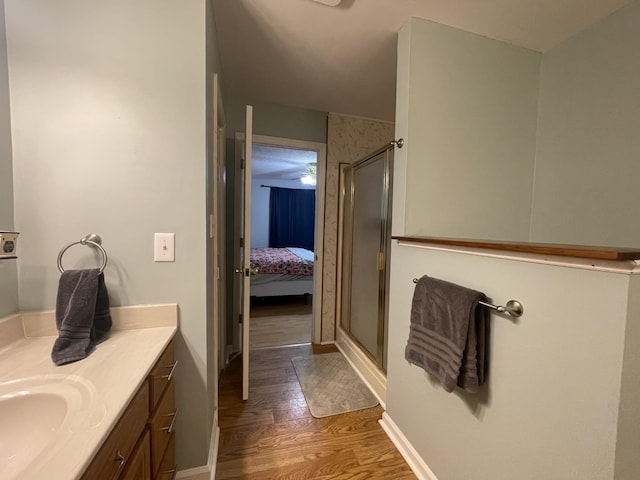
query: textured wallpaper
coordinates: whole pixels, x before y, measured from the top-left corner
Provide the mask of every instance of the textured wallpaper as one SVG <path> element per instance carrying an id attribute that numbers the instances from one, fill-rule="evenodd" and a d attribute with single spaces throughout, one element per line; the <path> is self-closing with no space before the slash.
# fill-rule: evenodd
<path id="1" fill-rule="evenodd" d="M 322 328 L 322 341 L 333 341 L 335 337 L 338 226 L 339 184 L 339 163 L 353 163 L 363 158 L 392 141 L 394 137 L 394 123 L 330 113 L 328 117 L 327 138 L 327 167 L 326 176 L 323 275 Z"/>

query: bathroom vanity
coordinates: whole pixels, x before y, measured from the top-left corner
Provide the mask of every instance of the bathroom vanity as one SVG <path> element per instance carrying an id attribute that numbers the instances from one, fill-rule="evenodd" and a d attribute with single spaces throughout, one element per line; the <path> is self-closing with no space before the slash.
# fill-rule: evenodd
<path id="1" fill-rule="evenodd" d="M 175 400 L 175 377 L 176 365 L 173 338 L 177 328 L 177 305 L 160 305 L 156 306 L 112 308 L 113 327 L 110 338 L 101 344 L 84 360 L 57 367 L 50 360 L 50 351 L 57 334 L 53 312 L 21 313 L 0 320 L 0 479 L 104 479 L 169 480 L 175 476 L 175 421 L 177 412 Z"/>
<path id="2" fill-rule="evenodd" d="M 175 434 L 174 427 L 177 410 L 175 406 L 175 383 L 172 377 L 176 366 L 173 343 L 170 343 L 152 369 L 146 380 L 140 387 L 118 422 L 82 476 L 82 480 L 90 480 L 101 478 L 129 480 L 172 479 L 176 474 L 175 453 Z"/>

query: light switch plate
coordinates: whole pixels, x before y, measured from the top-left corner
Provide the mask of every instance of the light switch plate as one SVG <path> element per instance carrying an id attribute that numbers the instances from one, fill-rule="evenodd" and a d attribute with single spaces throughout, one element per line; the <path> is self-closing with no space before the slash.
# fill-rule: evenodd
<path id="1" fill-rule="evenodd" d="M 154 240 L 154 260 L 157 262 L 175 262 L 175 233 L 155 233 Z"/>

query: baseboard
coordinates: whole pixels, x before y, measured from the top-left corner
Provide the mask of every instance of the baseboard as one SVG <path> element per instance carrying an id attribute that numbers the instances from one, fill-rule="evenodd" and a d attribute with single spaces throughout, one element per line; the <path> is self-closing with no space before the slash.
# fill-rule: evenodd
<path id="1" fill-rule="evenodd" d="M 438 480 L 435 475 L 421 457 L 388 414 L 384 412 L 381 420 L 379 420 L 380 425 L 396 447 L 419 480 Z"/>
<path id="2" fill-rule="evenodd" d="M 207 466 L 203 466 L 190 469 L 178 471 L 175 477 L 176 480 L 208 480 L 213 479 L 209 470 Z"/>
<path id="3" fill-rule="evenodd" d="M 214 424 L 214 428 L 212 432 L 212 437 L 210 443 L 210 448 L 209 452 L 208 465 L 210 473 L 208 480 L 215 480 L 217 465 L 217 461 L 219 445 L 220 433 L 220 429 L 218 425 L 217 416 L 217 411 L 216 414 L 216 419 Z"/>
<path id="4" fill-rule="evenodd" d="M 215 480 L 219 443 L 220 429 L 218 426 L 218 417 L 216 412 L 214 417 L 214 421 L 212 431 L 207 465 L 179 471 L 176 473 L 175 480 Z"/>
<path id="5" fill-rule="evenodd" d="M 348 336 L 341 328 L 338 328 L 336 345 L 361 378 L 378 399 L 382 407 L 386 409 L 386 377 Z"/>

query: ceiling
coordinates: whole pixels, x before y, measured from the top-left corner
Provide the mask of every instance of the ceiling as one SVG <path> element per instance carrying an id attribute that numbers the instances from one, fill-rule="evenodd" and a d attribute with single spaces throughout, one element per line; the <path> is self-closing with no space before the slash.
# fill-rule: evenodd
<path id="1" fill-rule="evenodd" d="M 226 93 L 245 102 L 265 102 L 393 121 L 395 106 L 396 47 L 397 32 L 410 16 L 416 16 L 542 52 L 547 50 L 632 1 L 622 0 L 343 0 L 336 8 L 310 0 L 212 0 L 214 11 Z"/>
<path id="2" fill-rule="evenodd" d="M 253 179 L 259 179 L 298 180 L 308 173 L 308 165 L 317 162 L 317 153 L 313 151 L 302 150 L 254 144 L 252 150 L 252 166 L 251 173 Z"/>

